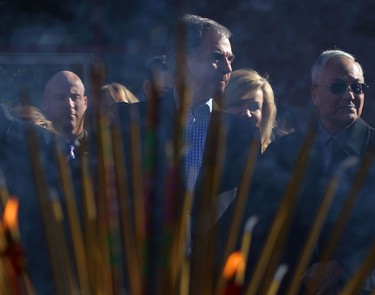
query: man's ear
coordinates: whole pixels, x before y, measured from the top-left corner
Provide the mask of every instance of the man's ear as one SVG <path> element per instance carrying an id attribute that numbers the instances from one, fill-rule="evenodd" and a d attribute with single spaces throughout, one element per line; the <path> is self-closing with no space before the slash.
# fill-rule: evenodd
<path id="1" fill-rule="evenodd" d="M 83 96 L 83 98 L 86 108 L 87 106 L 88 101 L 87 96 Z"/>
<path id="2" fill-rule="evenodd" d="M 319 100 L 317 91 L 317 87 L 315 86 L 311 86 L 310 91 L 312 100 L 314 105 L 317 106 L 319 104 Z"/>

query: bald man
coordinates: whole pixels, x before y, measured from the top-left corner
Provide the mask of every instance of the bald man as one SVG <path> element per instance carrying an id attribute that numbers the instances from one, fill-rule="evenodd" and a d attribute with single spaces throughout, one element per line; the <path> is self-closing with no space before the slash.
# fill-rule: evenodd
<path id="1" fill-rule="evenodd" d="M 76 146 L 80 146 L 84 142 L 86 142 L 87 134 L 86 130 L 84 128 L 84 118 L 87 107 L 87 98 L 85 95 L 85 88 L 79 76 L 72 72 L 68 71 L 60 71 L 53 76 L 47 83 L 44 90 L 43 107 L 46 117 L 51 120 L 54 126 L 61 136 L 65 138 L 67 142 L 74 144 Z"/>

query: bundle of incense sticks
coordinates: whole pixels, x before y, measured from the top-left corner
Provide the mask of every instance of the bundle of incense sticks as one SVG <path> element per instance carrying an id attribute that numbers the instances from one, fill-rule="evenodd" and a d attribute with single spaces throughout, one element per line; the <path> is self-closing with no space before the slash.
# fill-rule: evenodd
<path id="1" fill-rule="evenodd" d="M 340 178 L 340 174 L 334 176 L 330 182 L 298 265 L 294 270 L 279 262 L 280 252 L 285 243 L 285 237 L 290 229 L 290 215 L 295 209 L 298 189 L 315 134 L 313 130 L 307 133 L 295 171 L 286 192 L 281 206 L 277 213 L 257 265 L 247 265 L 253 230 L 258 218 L 254 216 L 249 219 L 242 237 L 240 237 L 240 228 L 257 154 L 255 141 L 250 147 L 242 181 L 239 187 L 224 253 L 219 262 L 219 269 L 214 269 L 216 232 L 215 228 L 206 235 L 198 233 L 194 250 L 191 256 L 186 256 L 187 232 L 192 202 L 191 192 L 181 192 L 178 188 L 180 179 L 179 174 L 184 147 L 182 137 L 188 100 L 188 92 L 180 81 L 179 93 L 181 104 L 175 125 L 174 137 L 169 147 L 167 168 L 164 186 L 165 199 L 155 199 L 156 187 L 154 181 L 158 165 L 156 129 L 158 125 L 159 116 L 156 95 L 148 110 L 145 153 L 147 166 L 142 166 L 141 152 L 140 123 L 137 119 L 131 120 L 129 143 L 125 142 L 120 126 L 107 121 L 106 117 L 98 109 L 94 119 L 96 147 L 97 170 L 91 170 L 88 155 L 83 155 L 80 160 L 82 195 L 77 196 L 73 187 L 72 172 L 58 144 L 56 144 L 55 156 L 59 173 L 60 192 L 50 189 L 38 154 L 40 150 L 35 134 L 28 132 L 28 139 L 38 197 L 57 294 L 147 294 L 223 294 L 227 295 L 246 294 L 276 294 L 287 269 L 294 274 L 287 294 L 295 294 L 300 286 L 300 279 L 307 266 L 314 243 L 321 230 L 330 203 Z M 215 218 L 214 211 L 221 170 L 225 131 L 224 123 L 217 119 L 216 128 L 207 136 L 207 144 L 212 152 L 205 164 L 207 168 L 203 198 L 198 205 L 197 227 L 204 227 Z M 2 251 L 8 246 L 22 246 L 22 238 L 17 235 L 8 220 L 0 222 L 0 294 L 36 294 L 25 268 L 17 269 L 20 278 L 14 276 L 14 266 L 8 253 L 17 253 L 17 258 L 22 258 L 22 251 Z M 348 195 L 346 204 L 338 220 L 332 244 L 336 243 L 343 226 L 373 157 L 373 153 L 369 153 L 362 162 L 359 172 Z M 344 289 L 345 294 L 352 294 L 359 288 L 375 261 L 373 248 L 366 261 Z M 92 70 L 93 97 L 97 102 L 100 98 L 100 86 L 104 80 L 104 69 L 99 66 Z M 10 200 L 3 177 L 0 172 L 0 192 L 1 208 L 7 208 Z M 331 257 L 333 244 L 326 247 L 325 258 Z M 132 163 L 128 163 L 124 153 L 127 148 L 130 152 Z M 83 212 L 76 206 L 79 198 L 83 204 Z M 252 275 L 248 279 L 244 274 L 252 267 Z M 240 249 L 236 249 L 237 240 L 242 240 Z M 67 206 L 62 210 L 61 200 Z M 71 240 L 72 250 L 67 242 Z"/>

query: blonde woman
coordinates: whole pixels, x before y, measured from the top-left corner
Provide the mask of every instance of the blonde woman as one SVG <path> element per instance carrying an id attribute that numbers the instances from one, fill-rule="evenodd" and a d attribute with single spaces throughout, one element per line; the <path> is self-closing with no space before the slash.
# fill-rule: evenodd
<path id="1" fill-rule="evenodd" d="M 43 114 L 39 108 L 29 105 L 19 105 L 21 106 L 16 106 L 9 109 L 10 113 L 14 116 L 20 120 L 32 123 L 38 126 L 46 129 L 56 134 L 57 134 L 57 130 L 53 127 L 52 122 L 47 119 L 46 118 Z"/>
<path id="2" fill-rule="evenodd" d="M 261 142 L 262 152 L 264 152 L 272 140 L 273 129 L 276 127 L 276 115 L 277 111 L 275 103 L 273 90 L 267 78 L 260 75 L 255 71 L 250 69 L 241 69 L 232 72 L 228 85 L 226 87 L 221 107 L 225 111 L 229 112 L 251 121 L 260 129 L 261 137 Z"/>
<path id="3" fill-rule="evenodd" d="M 122 84 L 114 82 L 107 84 L 102 87 L 102 91 L 103 99 L 108 99 L 108 102 L 120 102 L 133 103 L 138 102 L 137 98 L 127 87 Z"/>
<path id="4" fill-rule="evenodd" d="M 112 82 L 103 86 L 101 89 L 101 100 L 99 106 L 102 110 L 104 114 L 107 114 L 111 118 L 111 111 L 114 104 L 120 102 L 131 103 L 135 103 L 139 101 L 137 97 L 124 85 L 116 82 Z"/>

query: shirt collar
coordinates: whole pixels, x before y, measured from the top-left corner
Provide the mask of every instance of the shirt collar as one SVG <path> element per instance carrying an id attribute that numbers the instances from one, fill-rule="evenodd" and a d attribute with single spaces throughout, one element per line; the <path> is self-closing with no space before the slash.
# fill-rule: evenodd
<path id="1" fill-rule="evenodd" d="M 82 132 L 76 137 L 74 141 L 73 141 L 75 146 L 79 146 L 87 140 L 87 130 L 85 129 L 84 128 L 83 132 Z"/>
<path id="2" fill-rule="evenodd" d="M 348 127 L 341 130 L 333 135 L 330 133 L 320 124 L 319 125 L 318 141 L 320 146 L 324 146 L 326 143 L 330 138 L 334 138 L 337 142 L 340 147 L 348 147 L 356 153 L 359 154 L 361 150 L 365 136 L 360 136 L 354 140 L 353 137 L 353 133 L 357 133 L 360 131 L 353 132 L 353 128 L 356 128 L 356 125 L 360 125 L 359 124 L 360 119 L 359 119 Z"/>
<path id="3" fill-rule="evenodd" d="M 213 100 L 214 99 L 210 98 L 209 99 L 201 104 L 195 106 L 194 109 L 205 104 L 208 105 L 209 109 L 209 112 L 212 113 L 213 104 Z M 177 92 L 177 88 L 175 86 L 173 90 L 173 95 L 175 103 L 176 103 L 176 107 L 179 108 L 180 106 L 180 100 L 179 96 Z M 193 110 L 188 110 L 191 111 Z"/>

